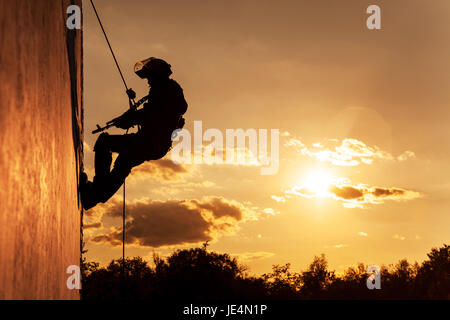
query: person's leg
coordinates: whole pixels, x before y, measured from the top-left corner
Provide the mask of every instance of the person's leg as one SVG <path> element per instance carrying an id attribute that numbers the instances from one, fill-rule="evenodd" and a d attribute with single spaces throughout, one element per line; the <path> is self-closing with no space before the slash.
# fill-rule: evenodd
<path id="1" fill-rule="evenodd" d="M 138 152 L 141 147 L 135 134 L 129 134 L 127 135 L 110 135 L 106 136 L 105 141 L 100 144 L 98 148 L 100 152 L 99 158 L 99 164 L 96 160 L 96 178 L 94 180 L 94 186 L 97 192 L 98 202 L 105 202 L 113 196 L 122 185 L 125 179 L 129 174 L 134 166 L 138 165 L 143 162 L 139 157 Z M 113 169 L 111 171 L 112 152 L 120 153 L 119 154 L 114 163 Z M 96 152 L 96 158 L 97 160 L 97 150 Z"/>
<path id="2" fill-rule="evenodd" d="M 119 153 L 119 155 L 115 161 L 114 166 L 110 174 L 103 184 L 101 189 L 103 189 L 101 202 L 105 202 L 113 196 L 119 189 L 123 184 L 126 178 L 130 173 L 133 167 L 138 165 L 144 161 L 142 161 L 133 158 L 131 153 L 124 151 L 126 152 Z"/>
<path id="3" fill-rule="evenodd" d="M 93 207 L 100 202 L 106 202 L 109 198 L 113 196 L 123 183 L 126 177 L 130 172 L 133 165 L 132 152 L 130 152 L 135 146 L 133 135 L 111 135 L 104 133 L 99 136 L 94 147 L 95 155 L 95 176 L 92 182 L 86 181 L 83 186 L 82 195 L 83 206 L 86 210 Z M 115 162 L 113 171 L 111 172 L 112 152 L 117 152 L 119 155 Z"/>
<path id="4" fill-rule="evenodd" d="M 80 176 L 80 191 L 82 204 L 85 210 L 87 210 L 95 206 L 102 198 L 102 189 L 101 185 L 106 181 L 110 173 L 110 170 L 112 159 L 110 140 L 110 135 L 107 133 L 101 133 L 94 146 L 94 155 L 95 175 L 92 182 L 88 181 L 86 173 L 82 173 Z"/>
<path id="5" fill-rule="evenodd" d="M 94 146 L 95 157 L 94 161 L 95 165 L 95 174 L 94 181 L 100 181 L 105 179 L 109 176 L 111 168 L 112 156 L 112 146 L 117 138 L 106 133 L 102 133 L 98 138 Z"/>

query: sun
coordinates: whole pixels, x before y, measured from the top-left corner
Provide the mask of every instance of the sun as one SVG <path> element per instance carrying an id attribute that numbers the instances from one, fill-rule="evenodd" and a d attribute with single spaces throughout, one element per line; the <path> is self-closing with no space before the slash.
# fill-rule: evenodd
<path id="1" fill-rule="evenodd" d="M 329 193 L 329 189 L 332 184 L 334 180 L 331 174 L 325 171 L 311 171 L 306 178 L 303 186 L 318 197 L 326 197 Z"/>

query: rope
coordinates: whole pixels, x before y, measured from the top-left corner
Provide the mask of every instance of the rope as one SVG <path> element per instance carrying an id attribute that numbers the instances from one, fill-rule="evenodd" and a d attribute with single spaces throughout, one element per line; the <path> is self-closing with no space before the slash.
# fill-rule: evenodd
<path id="1" fill-rule="evenodd" d="M 128 87 L 125 80 L 117 60 L 108 38 L 102 23 L 95 6 L 93 0 L 89 0 L 92 6 L 98 21 L 111 53 L 126 90 L 128 95 Z M 122 263 L 122 276 L 125 277 L 125 225 L 126 203 L 126 196 L 125 181 L 124 179 L 123 188 L 123 240 L 123 247 L 122 254 L 123 252 Z M 135 104 L 134 99 L 129 98 L 128 96 L 129 100 L 130 108 Z"/>
<path id="2" fill-rule="evenodd" d="M 125 80 L 122 73 L 119 65 L 112 48 L 110 44 L 109 40 L 107 36 L 100 18 L 98 14 L 95 6 L 93 2 L 93 0 L 90 0 L 90 2 L 93 8 L 103 33 L 108 45 L 114 60 L 121 77 L 125 87 L 128 92 L 128 88 Z"/>
<path id="3" fill-rule="evenodd" d="M 124 276 L 125 274 L 125 221 L 126 203 L 125 201 L 126 197 L 126 188 L 125 181 L 124 179 L 123 188 L 123 252 L 122 271 Z"/>

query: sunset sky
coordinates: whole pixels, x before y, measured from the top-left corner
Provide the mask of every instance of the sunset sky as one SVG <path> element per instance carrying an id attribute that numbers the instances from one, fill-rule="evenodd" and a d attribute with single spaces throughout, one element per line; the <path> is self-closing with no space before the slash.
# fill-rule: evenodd
<path id="1" fill-rule="evenodd" d="M 156 0 L 95 0 L 96 4 L 128 84 L 142 97 L 148 93 L 148 84 L 133 73 L 134 62 L 153 56 L 165 59 L 172 65 L 173 77 L 183 88 L 189 108 L 186 114 L 186 128 L 193 134 L 193 121 L 202 120 L 204 130 L 215 127 L 225 133 L 226 129 L 279 129 L 279 172 L 274 175 L 261 175 L 259 163 L 209 164 L 174 164 L 169 154 L 161 160 L 136 167 L 127 179 L 127 256 L 142 256 L 150 261 L 154 251 L 165 257 L 176 249 L 194 247 L 210 239 L 210 249 L 236 256 L 256 274 L 269 272 L 273 264 L 291 263 L 294 270 L 305 269 L 314 256 L 325 252 L 331 268 L 339 272 L 359 262 L 377 265 L 395 263 L 403 257 L 411 262 L 424 260 L 429 249 L 449 242 L 450 174 L 450 107 L 450 4 L 448 0 L 338 1 Z M 128 109 L 124 88 L 89 2 L 84 0 L 84 54 L 85 168 L 91 180 L 93 176 L 93 147 L 97 135 L 90 134 L 97 123 L 102 124 Z M 88 259 L 104 264 L 121 257 L 122 193 L 120 189 L 115 198 L 84 213 L 84 231 Z M 381 30 L 368 30 L 366 8 L 373 3 L 381 7 Z M 110 133 L 124 133 L 116 128 Z"/>

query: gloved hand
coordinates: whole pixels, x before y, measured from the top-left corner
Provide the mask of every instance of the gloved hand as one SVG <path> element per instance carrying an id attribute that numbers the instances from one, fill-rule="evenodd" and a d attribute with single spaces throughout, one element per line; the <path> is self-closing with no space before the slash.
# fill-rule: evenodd
<path id="1" fill-rule="evenodd" d="M 133 126 L 134 125 L 133 120 L 133 112 L 132 110 L 128 110 L 114 122 L 114 126 L 118 128 L 125 129 L 127 129 Z"/>
<path id="2" fill-rule="evenodd" d="M 136 98 L 136 94 L 133 89 L 132 90 L 131 88 L 126 91 L 126 92 L 129 98 L 130 99 L 132 100 Z"/>

